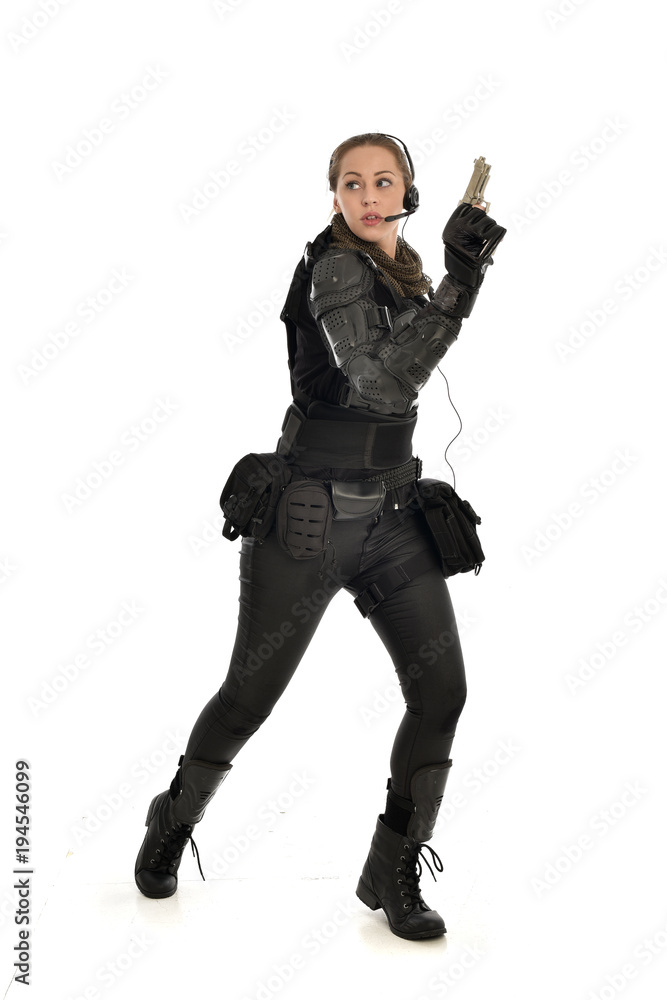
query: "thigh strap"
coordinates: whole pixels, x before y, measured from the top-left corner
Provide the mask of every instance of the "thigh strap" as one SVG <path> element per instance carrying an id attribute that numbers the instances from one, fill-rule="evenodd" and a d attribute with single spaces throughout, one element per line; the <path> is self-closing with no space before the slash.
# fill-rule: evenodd
<path id="1" fill-rule="evenodd" d="M 368 617 L 376 607 L 397 589 L 410 580 L 420 575 L 430 569 L 434 568 L 433 555 L 430 551 L 422 550 L 402 563 L 391 568 L 384 573 L 359 595 L 354 602 L 363 617 Z"/>

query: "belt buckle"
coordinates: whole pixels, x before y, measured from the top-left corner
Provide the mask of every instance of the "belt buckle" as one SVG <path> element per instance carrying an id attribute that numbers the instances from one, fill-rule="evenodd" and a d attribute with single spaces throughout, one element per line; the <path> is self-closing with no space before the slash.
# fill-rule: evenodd
<path id="1" fill-rule="evenodd" d="M 367 589 L 357 596 L 354 602 L 357 607 L 364 618 L 369 617 L 370 613 L 383 601 L 384 597 L 382 592 L 374 581 Z"/>
<path id="2" fill-rule="evenodd" d="M 305 422 L 305 417 L 295 407 L 293 403 L 288 409 L 285 416 L 282 432 L 276 448 L 276 453 L 282 457 L 287 457 L 296 451 L 295 445 L 299 436 L 302 427 Z"/>

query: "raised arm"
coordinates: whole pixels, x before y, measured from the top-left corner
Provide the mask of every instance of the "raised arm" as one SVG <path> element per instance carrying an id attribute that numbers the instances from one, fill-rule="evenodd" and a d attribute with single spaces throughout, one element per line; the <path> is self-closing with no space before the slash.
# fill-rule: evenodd
<path id="1" fill-rule="evenodd" d="M 469 317 L 488 266 L 493 263 L 490 253 L 484 254 L 479 248 L 495 247 L 505 232 L 480 209 L 462 204 L 453 214 L 444 230 L 446 273 L 428 305 L 420 307 L 416 304 L 392 319 L 387 307 L 378 306 L 368 294 L 379 271 L 371 257 L 361 251 L 329 250 L 315 263 L 310 288 L 309 305 L 329 354 L 331 363 L 343 371 L 352 390 L 350 404 L 383 413 L 405 413 L 415 406 L 417 396 L 447 351 L 457 339 L 463 318 Z"/>
<path id="2" fill-rule="evenodd" d="M 376 274 L 375 262 L 363 252 L 329 251 L 315 263 L 310 287 L 310 308 L 329 353 L 331 364 L 341 369 L 353 391 L 351 404 L 383 413 L 405 414 L 414 406 L 418 394 L 443 356 L 456 339 L 462 320 L 455 314 L 461 303 L 458 295 L 443 281 L 430 304 L 421 308 L 416 304 L 393 319 L 387 307 L 379 306 L 368 295 Z"/>

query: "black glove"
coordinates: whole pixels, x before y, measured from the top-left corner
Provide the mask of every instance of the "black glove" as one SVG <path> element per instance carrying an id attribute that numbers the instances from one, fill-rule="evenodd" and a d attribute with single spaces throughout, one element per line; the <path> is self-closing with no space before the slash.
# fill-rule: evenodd
<path id="1" fill-rule="evenodd" d="M 457 282 L 474 289 L 479 288 L 483 280 L 486 269 L 493 261 L 492 254 L 508 230 L 499 225 L 482 210 L 467 203 L 461 203 L 455 210 L 443 230 L 442 238 L 445 245 L 445 266 L 448 272 Z"/>

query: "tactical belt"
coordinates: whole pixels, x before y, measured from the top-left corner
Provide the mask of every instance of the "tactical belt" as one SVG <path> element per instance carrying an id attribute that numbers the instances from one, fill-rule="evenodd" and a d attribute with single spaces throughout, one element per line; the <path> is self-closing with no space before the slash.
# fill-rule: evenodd
<path id="1" fill-rule="evenodd" d="M 286 457 L 291 454 L 295 460 L 305 465 L 355 469 L 388 469 L 409 461 L 412 454 L 412 438 L 418 414 L 395 421 L 362 421 L 314 418 L 304 415 L 299 406 L 294 402 L 287 408 L 276 450 L 279 455 Z"/>
<path id="2" fill-rule="evenodd" d="M 399 466 L 383 471 L 382 473 L 372 477 L 368 477 L 365 481 L 378 481 L 382 480 L 388 490 L 405 485 L 421 477 L 422 465 L 421 459 L 417 457 L 411 457 L 410 460 Z"/>
<path id="3" fill-rule="evenodd" d="M 364 482 L 384 482 L 386 490 L 386 496 L 381 511 L 405 507 L 416 494 L 416 481 L 421 478 L 422 470 L 422 460 L 418 457 L 412 457 L 409 461 L 400 466 L 388 469 L 375 476 L 366 478 Z M 292 482 L 300 481 L 312 477 L 295 473 L 291 477 Z M 320 480 L 325 483 L 330 480 Z"/>
<path id="4" fill-rule="evenodd" d="M 422 460 L 418 457 L 412 457 L 409 461 L 400 466 L 386 470 L 379 475 L 370 478 L 365 481 L 383 481 L 387 491 L 382 510 L 404 508 L 416 494 L 416 481 L 421 478 L 422 470 Z"/>

